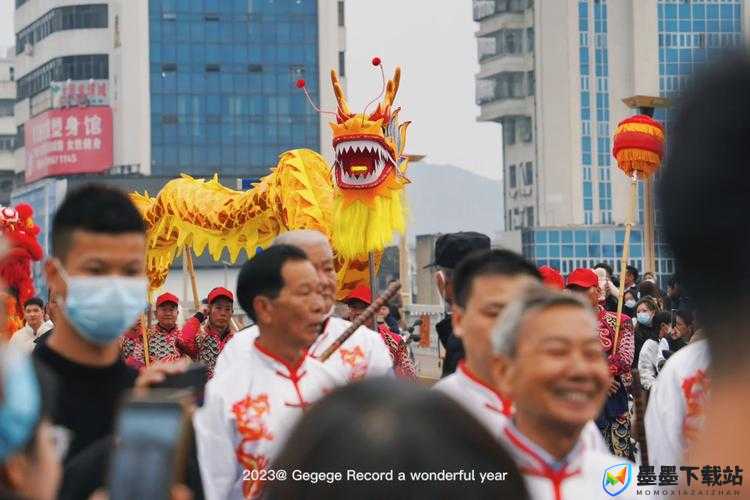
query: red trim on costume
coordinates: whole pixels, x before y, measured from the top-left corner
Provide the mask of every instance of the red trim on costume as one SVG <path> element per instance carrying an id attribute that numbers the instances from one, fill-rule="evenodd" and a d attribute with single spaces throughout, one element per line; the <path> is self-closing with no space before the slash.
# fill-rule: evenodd
<path id="1" fill-rule="evenodd" d="M 293 403 L 285 402 L 285 406 L 304 409 L 308 407 L 311 403 L 304 400 L 299 385 L 299 381 L 305 376 L 307 372 L 303 370 L 300 374 L 296 372 L 302 365 L 308 354 L 303 350 L 299 360 L 295 365 L 291 365 L 283 359 L 266 349 L 262 347 L 256 338 L 254 345 L 259 352 L 272 359 L 280 363 L 289 371 L 289 375 L 277 370 L 275 373 L 279 376 L 288 380 L 292 383 L 298 398 L 298 403 Z"/>
<path id="2" fill-rule="evenodd" d="M 259 344 L 257 337 L 254 343 L 257 350 L 266 356 L 278 362 L 284 366 L 289 372 L 292 377 L 296 377 L 296 372 L 303 363 L 306 356 L 306 352 L 302 350 L 300 358 L 295 365 L 292 365 L 285 360 L 279 356 L 271 352 L 266 348 Z"/>
<path id="3" fill-rule="evenodd" d="M 477 384 L 492 392 L 502 404 L 502 409 L 496 408 L 486 403 L 487 408 L 508 417 L 512 416 L 512 401 L 504 396 L 494 388 L 481 379 L 469 369 L 464 360 L 459 363 L 458 369 L 468 378 Z"/>
<path id="4" fill-rule="evenodd" d="M 522 473 L 528 475 L 546 478 L 553 482 L 554 500 L 562 500 L 561 486 L 563 481 L 573 476 L 580 474 L 580 469 L 568 472 L 566 467 L 559 470 L 554 470 L 535 452 L 524 444 L 507 426 L 504 431 L 511 444 L 531 458 L 539 464 L 540 470 L 524 467 L 520 468 Z"/>

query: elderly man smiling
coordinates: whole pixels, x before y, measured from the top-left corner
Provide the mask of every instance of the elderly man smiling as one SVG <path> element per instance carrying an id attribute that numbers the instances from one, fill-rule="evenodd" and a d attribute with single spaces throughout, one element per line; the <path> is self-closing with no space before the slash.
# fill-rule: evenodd
<path id="1" fill-rule="evenodd" d="M 492 372 L 495 385 L 513 400 L 515 408 L 511 423 L 504 427 L 502 436 L 522 471 L 533 498 L 557 500 L 607 498 L 612 494 L 622 498 L 635 498 L 635 466 L 624 459 L 587 447 L 582 439 L 582 432 L 587 423 L 598 415 L 604 403 L 610 382 L 608 367 L 596 334 L 596 320 L 589 305 L 574 295 L 557 292 L 535 285 L 526 289 L 519 299 L 508 305 L 498 320 L 492 335 L 494 358 Z"/>

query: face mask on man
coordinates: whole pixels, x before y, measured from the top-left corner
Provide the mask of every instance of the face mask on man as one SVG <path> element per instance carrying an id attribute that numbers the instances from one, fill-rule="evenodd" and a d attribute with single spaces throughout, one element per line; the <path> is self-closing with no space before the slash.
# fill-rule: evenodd
<path id="1" fill-rule="evenodd" d="M 652 314 L 647 312 L 639 312 L 641 313 L 637 313 L 637 319 L 638 323 L 644 326 L 650 326 L 652 322 Z"/>
<path id="2" fill-rule="evenodd" d="M 83 338 L 95 344 L 106 345 L 114 341 L 135 323 L 146 307 L 147 282 L 145 277 L 98 276 L 69 276 L 62 267 L 57 265 L 61 275 L 67 286 L 67 298 L 58 300 L 63 304 L 62 309 L 71 324 Z"/>

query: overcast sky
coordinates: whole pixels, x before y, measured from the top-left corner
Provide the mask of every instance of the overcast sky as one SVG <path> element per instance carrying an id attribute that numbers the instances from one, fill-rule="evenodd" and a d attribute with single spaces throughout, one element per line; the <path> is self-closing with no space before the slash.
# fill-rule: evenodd
<path id="1" fill-rule="evenodd" d="M 350 105 L 355 109 L 366 104 L 380 92 L 380 78 L 369 62 L 374 55 L 381 57 L 388 74 L 397 65 L 402 66 L 402 81 L 397 103 L 402 106 L 401 119 L 413 121 L 408 138 L 408 152 L 428 155 L 426 161 L 432 164 L 451 164 L 494 179 L 499 179 L 501 171 L 501 137 L 499 125 L 475 122 L 479 111 L 474 102 L 474 75 L 478 70 L 474 31 L 478 28 L 472 19 L 472 3 L 467 0 L 436 1 L 432 0 L 348 0 L 346 4 L 348 93 Z M 13 0 L 0 0 L 0 46 L 13 46 Z"/>

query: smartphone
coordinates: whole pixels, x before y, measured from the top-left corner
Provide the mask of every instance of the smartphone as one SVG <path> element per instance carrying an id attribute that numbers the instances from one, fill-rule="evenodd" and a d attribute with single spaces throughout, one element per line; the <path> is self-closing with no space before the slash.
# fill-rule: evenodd
<path id="1" fill-rule="evenodd" d="M 145 396 L 132 396 L 124 405 L 119 416 L 115 436 L 116 445 L 110 466 L 109 483 L 109 499 L 114 500 L 130 500 L 134 499 L 169 500 L 171 487 L 177 482 L 182 482 L 187 458 L 187 450 L 191 432 L 186 391 L 182 391 L 182 397 L 175 397 L 176 391 L 152 390 Z"/>

